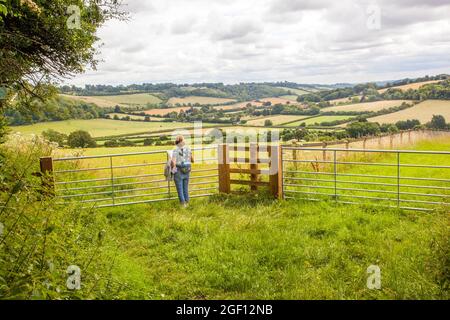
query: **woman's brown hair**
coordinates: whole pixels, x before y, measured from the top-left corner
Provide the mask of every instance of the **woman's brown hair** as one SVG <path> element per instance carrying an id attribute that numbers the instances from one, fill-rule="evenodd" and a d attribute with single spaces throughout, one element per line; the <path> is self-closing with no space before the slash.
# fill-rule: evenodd
<path id="1" fill-rule="evenodd" d="M 184 137 L 181 135 L 180 135 L 176 137 L 175 144 L 177 145 L 182 142 L 184 141 Z"/>

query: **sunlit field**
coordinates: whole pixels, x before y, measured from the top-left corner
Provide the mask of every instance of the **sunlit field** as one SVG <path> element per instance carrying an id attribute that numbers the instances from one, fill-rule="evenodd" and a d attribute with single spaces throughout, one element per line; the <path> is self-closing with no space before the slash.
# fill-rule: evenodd
<path id="1" fill-rule="evenodd" d="M 433 115 L 443 115 L 446 119 L 450 119 L 450 101 L 446 100 L 427 100 L 410 108 L 393 113 L 367 119 L 372 122 L 387 123 L 395 123 L 398 121 L 412 119 L 417 119 L 422 123 L 426 123 L 431 121 Z"/>
<path id="2" fill-rule="evenodd" d="M 132 121 L 125 121 L 102 119 L 93 119 L 91 120 L 70 120 L 64 121 L 44 122 L 31 125 L 21 126 L 16 126 L 12 127 L 12 131 L 27 134 L 41 134 L 44 130 L 52 129 L 62 133 L 69 134 L 74 131 L 79 130 L 87 131 L 94 137 L 103 137 L 108 136 L 155 132 L 164 130 L 193 127 L 193 124 L 189 123 L 175 122 L 154 122 Z"/>

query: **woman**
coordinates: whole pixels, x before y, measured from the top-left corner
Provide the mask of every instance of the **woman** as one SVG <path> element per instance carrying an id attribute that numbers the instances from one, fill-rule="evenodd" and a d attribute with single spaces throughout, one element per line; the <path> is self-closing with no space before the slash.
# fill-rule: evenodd
<path id="1" fill-rule="evenodd" d="M 178 195 L 181 205 L 186 207 L 189 202 L 189 192 L 188 190 L 189 178 L 191 170 L 191 163 L 193 163 L 193 156 L 191 151 L 189 147 L 185 146 L 184 137 L 182 136 L 178 136 L 175 141 L 176 147 L 173 151 L 171 161 L 172 172 L 174 172 L 174 179 Z"/>

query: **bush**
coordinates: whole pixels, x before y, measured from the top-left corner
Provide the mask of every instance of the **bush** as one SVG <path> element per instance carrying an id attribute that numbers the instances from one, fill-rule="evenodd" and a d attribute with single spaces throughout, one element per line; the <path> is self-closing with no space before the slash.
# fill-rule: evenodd
<path id="1" fill-rule="evenodd" d="M 362 122 L 353 122 L 346 127 L 346 131 L 349 137 L 356 138 L 362 137 L 364 136 L 377 135 L 381 132 L 380 127 L 378 123 Z"/>
<path id="2" fill-rule="evenodd" d="M 153 139 L 147 138 L 143 140 L 143 145 L 145 146 L 149 146 L 153 145 Z"/>
<path id="3" fill-rule="evenodd" d="M 68 138 L 69 137 L 65 134 L 59 132 L 52 129 L 48 129 L 48 130 L 42 132 L 42 136 L 47 140 L 50 142 L 52 142 L 57 143 L 59 147 L 63 147 L 65 144 Z"/>
<path id="4" fill-rule="evenodd" d="M 114 139 L 110 140 L 109 140 L 104 143 L 104 146 L 107 147 L 118 147 L 119 145 L 118 141 Z"/>
<path id="5" fill-rule="evenodd" d="M 97 146 L 96 142 L 87 131 L 79 130 L 74 132 L 73 132 L 69 135 L 68 139 L 68 143 L 71 148 L 93 148 Z"/>
<path id="6" fill-rule="evenodd" d="M 273 122 L 272 121 L 267 119 L 266 121 L 265 119 L 264 126 L 267 127 L 274 125 L 273 124 Z"/>
<path id="7" fill-rule="evenodd" d="M 432 119 L 429 125 L 430 128 L 435 129 L 446 129 L 447 127 L 446 121 L 444 117 L 441 115 L 433 115 Z"/>
<path id="8" fill-rule="evenodd" d="M 3 146 L 0 150 L 1 157 L 0 186 L 0 221 L 2 229 L 0 236 L 0 299 L 115 299 L 119 289 L 111 275 L 114 245 L 108 237 L 106 217 L 94 214 L 89 210 L 73 205 L 60 206 L 56 203 L 61 200 L 51 196 L 51 190 L 43 186 L 40 179 L 34 173 L 39 171 L 39 158 L 51 154 L 53 148 L 45 141 L 36 137 L 33 141 L 14 141 Z M 70 265 L 79 267 L 81 271 L 81 290 L 72 290 L 67 285 L 69 275 L 67 271 Z"/>

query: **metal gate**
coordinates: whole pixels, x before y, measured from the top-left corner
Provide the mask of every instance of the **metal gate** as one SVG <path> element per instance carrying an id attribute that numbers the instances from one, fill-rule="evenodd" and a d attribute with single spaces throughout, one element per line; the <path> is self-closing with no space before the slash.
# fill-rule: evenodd
<path id="1" fill-rule="evenodd" d="M 299 198 L 306 200 L 317 201 L 332 200 L 337 203 L 358 204 L 373 204 L 382 206 L 414 210 L 432 210 L 438 207 L 443 207 L 448 211 L 450 203 L 450 152 L 444 151 L 383 150 L 357 149 L 286 147 L 282 147 L 283 170 L 283 194 L 286 199 Z"/>
<path id="2" fill-rule="evenodd" d="M 81 156 L 58 158 L 47 158 L 41 159 L 41 171 L 46 172 L 52 171 L 53 183 L 56 196 L 66 202 L 71 201 L 101 208 L 153 202 L 177 199 L 176 189 L 173 183 L 166 180 L 164 174 L 164 167 L 169 158 L 167 150 L 133 153 L 90 156 Z M 193 148 L 194 158 L 190 183 L 192 198 L 209 196 L 218 192 L 217 154 L 216 145 L 202 148 Z"/>

